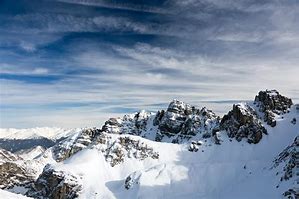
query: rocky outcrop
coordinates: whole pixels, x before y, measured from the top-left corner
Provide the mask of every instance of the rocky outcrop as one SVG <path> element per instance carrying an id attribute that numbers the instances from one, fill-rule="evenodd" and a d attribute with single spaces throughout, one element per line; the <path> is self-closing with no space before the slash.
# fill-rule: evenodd
<path id="1" fill-rule="evenodd" d="M 262 112 L 264 117 L 264 121 L 269 125 L 272 127 L 276 127 L 276 123 L 275 116 L 278 115 L 282 115 L 290 111 L 289 110 L 289 109 L 293 104 L 292 100 L 286 97 L 281 95 L 278 91 L 274 90 L 268 90 L 264 91 L 260 91 L 256 97 L 255 98 L 254 102 L 258 108 L 260 112 Z"/>
<path id="2" fill-rule="evenodd" d="M 7 150 L 0 148 L 0 165 L 2 162 L 13 161 L 22 160 L 22 158 L 17 155 L 14 154 Z"/>
<path id="3" fill-rule="evenodd" d="M 178 143 L 188 140 L 193 137 L 196 136 L 207 138 L 213 136 L 213 131 L 219 127 L 220 119 L 216 114 L 206 108 L 198 109 L 195 107 L 177 100 L 173 100 L 169 105 L 166 111 L 164 110 L 160 110 L 155 114 L 144 111 L 139 112 L 130 115 L 126 115 L 122 118 L 110 118 L 102 128 L 103 132 L 118 134 L 128 134 L 137 135 L 157 141 L 164 141 Z"/>
<path id="4" fill-rule="evenodd" d="M 78 152 L 86 148 L 95 148 L 102 152 L 105 156 L 106 161 L 110 163 L 111 167 L 121 163 L 127 158 L 134 158 L 142 160 L 148 158 L 159 159 L 159 154 L 146 144 L 138 139 L 133 139 L 127 136 L 123 137 L 122 136 L 113 138 L 110 134 L 105 133 L 98 129 L 86 129 L 74 136 L 61 142 L 52 149 L 56 161 L 62 161 L 68 158 Z"/>
<path id="5" fill-rule="evenodd" d="M 32 182 L 33 182 L 34 177 L 26 168 L 23 164 L 23 159 L 18 156 L 11 153 L 10 152 L 3 149 L 0 149 L 0 188 L 3 189 L 9 189 L 14 187 L 15 186 L 21 186 L 25 187 Z"/>
<path id="6" fill-rule="evenodd" d="M 144 143 L 139 140 L 134 140 L 128 137 L 120 137 L 110 145 L 108 145 L 105 151 L 105 157 L 108 162 L 110 162 L 110 166 L 114 166 L 123 162 L 126 157 L 129 158 L 134 158 L 138 159 L 143 160 L 147 158 L 157 159 L 159 158 L 159 154 L 153 150 L 153 148 Z"/>
<path id="7" fill-rule="evenodd" d="M 274 161 L 274 163 L 272 169 L 280 167 L 282 170 L 278 171 L 276 175 L 281 175 L 280 181 L 279 184 L 287 181 L 291 181 L 293 182 L 288 184 L 293 184 L 293 187 L 291 187 L 282 194 L 286 198 L 296 199 L 299 198 L 299 191 L 298 187 L 299 181 L 299 136 L 297 136 L 292 144 L 285 148 L 278 156 Z"/>
<path id="8" fill-rule="evenodd" d="M 102 152 L 105 156 L 106 161 L 109 162 L 112 167 L 121 163 L 125 161 L 126 158 L 133 158 L 141 160 L 143 160 L 147 158 L 158 159 L 159 157 L 159 153 L 155 152 L 153 148 L 149 146 L 144 142 L 138 139 L 134 139 L 132 138 L 127 136 L 114 138 L 110 137 L 109 134 L 105 134 L 103 133 L 95 139 L 91 146 L 91 148 L 95 148 Z"/>
<path id="9" fill-rule="evenodd" d="M 233 105 L 233 109 L 226 115 L 222 118 L 221 122 L 220 127 L 221 130 L 225 130 L 230 138 L 234 138 L 238 141 L 241 141 L 242 139 L 246 139 L 248 143 L 253 143 L 255 144 L 259 142 L 262 138 L 263 134 L 267 134 L 267 130 L 264 127 L 259 120 L 257 115 L 256 113 L 249 105 L 239 103 L 241 104 L 235 104 Z"/>
<path id="10" fill-rule="evenodd" d="M 156 116 L 154 125 L 157 125 L 159 130 L 157 134 L 156 140 L 159 141 L 163 139 L 165 136 L 169 137 L 174 136 L 177 138 L 172 140 L 172 142 L 179 142 L 184 139 L 189 139 L 193 136 L 200 134 L 203 137 L 211 137 L 214 129 L 218 128 L 220 119 L 216 114 L 206 108 L 198 109 L 195 107 L 185 103 L 177 100 L 173 100 L 169 105 L 167 111 L 163 111 L 159 112 Z"/>
<path id="11" fill-rule="evenodd" d="M 46 165 L 42 173 L 37 180 L 34 185 L 34 190 L 28 193 L 29 196 L 39 199 L 47 198 L 52 199 L 69 199 L 78 198 L 79 194 L 82 189 L 82 184 L 79 178 L 79 177 L 76 176 L 72 174 L 65 171 L 58 171 L 54 169 L 49 165 Z"/>
<path id="12" fill-rule="evenodd" d="M 59 162 L 64 160 L 81 150 L 89 146 L 89 145 L 95 137 L 101 133 L 102 132 L 98 129 L 94 128 L 88 128 L 90 129 L 85 129 L 80 132 L 81 133 L 76 134 L 71 137 L 61 141 L 56 145 L 54 146 L 52 150 L 54 155 L 54 158 Z"/>
<path id="13" fill-rule="evenodd" d="M 133 187 L 134 185 L 139 183 L 139 180 L 141 176 L 141 172 L 139 171 L 135 171 L 137 172 L 134 172 L 128 176 L 125 180 L 125 181 L 124 185 L 126 189 L 129 189 Z"/>
<path id="14" fill-rule="evenodd" d="M 283 198 L 288 199 L 298 199 L 299 197 L 299 188 L 292 188 L 288 190 L 283 193 Z"/>
<path id="15" fill-rule="evenodd" d="M 282 151 L 275 160 L 274 162 L 274 166 L 272 167 L 276 167 L 283 163 L 285 163 L 282 174 L 281 181 L 286 181 L 294 177 L 295 179 L 296 177 L 299 183 L 299 136 L 297 136 L 292 144 Z"/>
<path id="16" fill-rule="evenodd" d="M 125 134 L 140 135 L 142 131 L 146 131 L 146 126 L 151 115 L 152 114 L 147 112 L 143 110 L 134 114 L 128 114 L 121 118 L 111 118 L 107 121 L 105 123 L 103 127 L 102 126 L 102 131 L 109 133 L 118 134 Z"/>
<path id="17" fill-rule="evenodd" d="M 202 142 L 200 141 L 192 141 L 188 148 L 189 151 L 192 152 L 196 152 L 200 149 L 199 148 L 202 144 Z"/>
<path id="18" fill-rule="evenodd" d="M 213 130 L 218 128 L 220 119 L 216 114 L 206 108 L 198 109 L 195 107 L 185 103 L 177 100 L 173 100 L 169 105 L 167 110 L 158 112 L 156 116 L 154 125 L 158 126 L 158 130 L 156 138 L 157 141 L 161 141 L 164 137 L 169 138 L 173 137 L 172 142 L 179 143 L 185 140 L 188 140 L 194 136 L 198 136 L 198 138 L 207 138 L 213 136 Z"/>

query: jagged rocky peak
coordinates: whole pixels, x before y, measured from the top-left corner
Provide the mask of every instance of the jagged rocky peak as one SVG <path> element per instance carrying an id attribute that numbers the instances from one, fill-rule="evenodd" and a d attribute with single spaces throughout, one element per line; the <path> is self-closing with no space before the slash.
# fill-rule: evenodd
<path id="1" fill-rule="evenodd" d="M 127 134 L 140 135 L 143 130 L 147 130 L 146 129 L 147 122 L 152 113 L 147 112 L 144 110 L 141 111 L 133 114 L 129 114 L 125 115 L 121 118 L 111 118 L 107 121 L 105 123 L 103 127 L 102 126 L 102 131 L 104 131 L 108 133 L 119 134 Z"/>
<path id="2" fill-rule="evenodd" d="M 167 109 L 167 112 L 170 112 L 184 115 L 188 115 L 192 113 L 192 109 L 195 109 L 195 107 L 193 107 L 189 104 L 183 102 L 176 99 L 175 99 L 171 101 Z"/>
<path id="3" fill-rule="evenodd" d="M 220 118 L 214 113 L 206 108 L 200 109 L 178 100 L 172 100 L 166 110 L 161 110 L 154 114 L 145 111 L 141 111 L 134 114 L 126 115 L 121 118 L 111 118 L 106 122 L 102 128 L 103 132 L 118 134 L 128 134 L 137 135 L 157 141 L 175 142 L 176 143 L 181 142 L 199 134 L 206 137 L 212 137 L 212 131 L 219 126 Z"/>
<path id="4" fill-rule="evenodd" d="M 180 133 L 188 115 L 192 114 L 192 110 L 195 111 L 195 107 L 191 107 L 191 105 L 185 103 L 177 100 L 173 100 L 169 105 L 166 112 L 160 112 L 160 114 L 157 114 L 158 119 L 155 119 L 155 125 L 158 125 L 161 132 L 161 134 L 171 135 Z"/>
<path id="5" fill-rule="evenodd" d="M 221 121 L 220 128 L 222 130 L 226 130 L 229 137 L 234 138 L 238 141 L 241 141 L 243 138 L 247 140 L 248 143 L 253 143 L 255 144 L 259 142 L 262 138 L 263 134 L 267 134 L 267 131 L 259 120 L 257 115 L 255 111 L 248 105 L 244 103 L 240 103 L 238 104 L 234 104 L 232 110 L 227 113 L 229 114 L 224 115 L 224 116 Z"/>
<path id="6" fill-rule="evenodd" d="M 277 125 L 276 124 L 275 115 L 281 115 L 286 113 L 289 112 L 289 109 L 293 104 L 292 100 L 282 95 L 276 90 L 268 90 L 264 91 L 260 91 L 256 97 L 255 98 L 254 102 L 258 108 L 260 112 L 264 113 L 264 121 L 269 125 L 273 127 Z"/>
<path id="7" fill-rule="evenodd" d="M 202 136 L 211 137 L 214 129 L 218 128 L 220 119 L 216 114 L 206 108 L 199 109 L 186 103 L 177 100 L 173 100 L 169 105 L 166 111 L 159 111 L 156 115 L 154 121 L 154 125 L 158 126 L 158 131 L 156 139 L 158 141 L 162 140 L 165 136 L 169 137 L 174 136 L 177 137 L 171 141 L 173 142 L 179 142 L 184 139 L 189 139 L 193 136 L 198 134 L 202 134 Z"/>
<path id="8" fill-rule="evenodd" d="M 62 171 L 56 170 L 49 165 L 46 165 L 42 173 L 38 178 L 34 184 L 33 190 L 27 193 L 28 195 L 38 199 L 48 198 L 59 199 L 69 199 L 78 198 L 79 194 L 82 189 L 82 183 L 79 177 L 65 171 Z"/>

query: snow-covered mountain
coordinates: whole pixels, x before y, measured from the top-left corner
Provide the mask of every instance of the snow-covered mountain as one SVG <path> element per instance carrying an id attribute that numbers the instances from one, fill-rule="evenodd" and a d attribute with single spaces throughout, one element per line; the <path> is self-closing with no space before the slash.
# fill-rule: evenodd
<path id="1" fill-rule="evenodd" d="M 0 198 L 17 198 L 19 193 L 34 198 L 80 198 L 87 199 L 92 198 L 123 199 L 146 198 L 150 199 L 159 198 L 202 198 L 206 199 L 227 198 L 249 199 L 282 198 L 298 199 L 299 192 L 299 105 L 294 105 L 291 99 L 283 96 L 274 90 L 260 91 L 252 102 L 234 104 L 229 112 L 221 118 L 212 111 L 204 107 L 199 108 L 177 100 L 171 102 L 166 110 L 161 110 L 155 113 L 143 111 L 117 118 L 109 118 L 101 128 L 88 128 L 64 130 L 57 128 L 40 128 L 23 130 L 9 129 L 1 129 L 0 156 L 0 186 L 4 191 L 0 191 Z M 52 141 L 49 145 L 34 141 L 42 138 Z M 18 143 L 9 148 L 8 143 Z"/>

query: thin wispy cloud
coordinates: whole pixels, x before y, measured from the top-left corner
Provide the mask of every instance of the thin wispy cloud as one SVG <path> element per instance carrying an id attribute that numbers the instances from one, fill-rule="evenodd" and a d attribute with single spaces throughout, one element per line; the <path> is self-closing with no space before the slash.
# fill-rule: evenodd
<path id="1" fill-rule="evenodd" d="M 296 88 L 299 83 L 299 56 L 299 28 L 298 24 L 299 4 L 295 1 L 241 1 L 193 0 L 183 1 L 171 0 L 147 2 L 143 1 L 73 0 L 45 1 L 7 0 L 0 2 L 0 81 L 1 106 L 0 127 L 60 126 L 69 127 L 100 125 L 109 117 L 143 109 L 154 111 L 165 107 L 171 99 L 176 98 L 200 106 L 207 106 L 222 114 L 229 110 L 232 102 L 252 99 L 260 89 L 275 88 L 295 99 L 299 98 Z"/>

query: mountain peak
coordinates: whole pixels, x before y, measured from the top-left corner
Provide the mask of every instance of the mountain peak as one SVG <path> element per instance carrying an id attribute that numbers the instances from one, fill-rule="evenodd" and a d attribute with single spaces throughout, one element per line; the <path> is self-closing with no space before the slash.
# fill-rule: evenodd
<path id="1" fill-rule="evenodd" d="M 254 103 L 258 108 L 258 109 L 264 116 L 264 121 L 269 125 L 273 127 L 276 126 L 276 116 L 285 114 L 285 113 L 289 112 L 290 107 L 294 104 L 293 103 L 291 99 L 286 97 L 282 95 L 276 90 L 267 90 L 265 91 L 260 91 L 256 97 L 255 98 Z"/>

